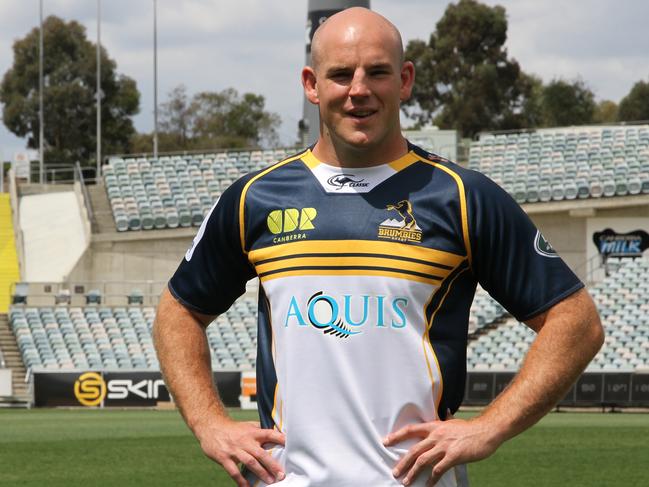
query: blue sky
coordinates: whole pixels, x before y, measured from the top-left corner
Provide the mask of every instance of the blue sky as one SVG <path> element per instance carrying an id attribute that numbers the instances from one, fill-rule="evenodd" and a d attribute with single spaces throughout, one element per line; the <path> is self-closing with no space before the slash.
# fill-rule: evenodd
<path id="1" fill-rule="evenodd" d="M 266 96 L 267 108 L 280 114 L 283 121 L 280 134 L 285 142 L 294 141 L 297 123 L 302 113 L 302 96 L 299 73 L 304 61 L 304 46 L 307 0 L 182 0 L 158 0 L 158 47 L 159 101 L 164 101 L 167 92 L 179 84 L 186 84 L 190 93 L 236 87 L 240 92 L 251 91 Z M 598 100 L 609 99 L 619 102 L 637 80 L 649 80 L 649 37 L 646 33 L 646 22 L 649 17 L 649 2 L 642 0 L 515 0 L 497 1 L 485 0 L 487 4 L 505 6 L 509 19 L 508 51 L 526 71 L 541 76 L 545 82 L 558 77 L 569 79 L 582 78 L 595 93 Z M 139 131 L 150 131 L 153 125 L 152 0 L 102 0 L 102 43 L 117 63 L 118 71 L 135 79 L 142 95 L 140 112 L 134 120 Z M 405 42 L 413 38 L 427 39 L 449 2 L 425 0 L 371 0 L 372 8 L 389 18 L 401 31 Z M 10 67 L 13 61 L 12 43 L 38 24 L 38 1 L 0 0 L 0 76 Z M 85 25 L 90 40 L 96 40 L 96 2 L 88 0 L 44 0 L 44 15 L 56 15 L 68 20 L 74 19 Z M 25 148 L 25 142 L 15 137 L 0 125 L 0 156 L 10 160 L 14 152 Z"/>

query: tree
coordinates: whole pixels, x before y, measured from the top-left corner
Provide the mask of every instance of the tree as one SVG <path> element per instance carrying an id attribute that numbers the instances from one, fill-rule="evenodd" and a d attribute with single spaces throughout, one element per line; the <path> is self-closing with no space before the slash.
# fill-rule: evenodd
<path id="1" fill-rule="evenodd" d="M 592 123 L 596 107 L 593 92 L 587 87 L 583 81 L 577 80 L 570 82 L 559 79 L 555 79 L 543 88 L 543 117 L 545 126 L 557 126 L 580 125 Z"/>
<path id="2" fill-rule="evenodd" d="M 642 81 L 638 81 L 632 88 L 628 95 L 622 99 L 619 106 L 618 119 L 620 121 L 632 121 L 649 120 L 649 82 Z"/>
<path id="3" fill-rule="evenodd" d="M 536 114 L 528 100 L 536 86 L 535 79 L 524 74 L 515 60 L 509 59 L 504 45 L 507 38 L 507 21 L 504 8 L 499 6 L 491 7 L 474 0 L 461 0 L 456 4 L 450 4 L 432 34 L 427 44 L 420 40 L 410 41 L 406 50 L 406 58 L 414 62 L 418 79 L 411 98 L 403 107 L 405 113 L 422 125 L 432 121 L 443 128 L 457 128 L 465 136 L 472 136 L 481 130 L 492 129 L 509 129 L 529 126 L 534 122 L 526 117 Z"/>
<path id="4" fill-rule="evenodd" d="M 224 148 L 274 146 L 278 144 L 277 126 L 281 123 L 279 115 L 265 110 L 265 100 L 263 96 L 251 93 L 240 94 L 232 87 L 219 92 L 201 92 L 189 97 L 185 86 L 179 85 L 169 92 L 167 101 L 161 105 L 160 120 L 159 146 L 162 151 L 169 151 Z M 141 135 L 133 139 L 139 149 L 145 146 L 148 136 Z"/>
<path id="5" fill-rule="evenodd" d="M 96 152 L 96 46 L 87 39 L 84 27 L 75 21 L 66 22 L 56 16 L 49 16 L 43 23 L 44 50 L 44 157 L 47 162 L 62 162 L 71 163 L 78 160 L 83 164 L 94 164 Z M 19 137 L 27 137 L 28 148 L 39 148 L 39 72 L 38 61 L 39 30 L 35 28 L 23 38 L 13 44 L 14 60 L 12 67 L 6 72 L 0 86 L 0 101 L 3 105 L 3 120 L 8 129 Z M 135 131 L 131 118 L 139 109 L 139 94 L 134 79 L 116 73 L 116 64 L 102 47 L 101 52 L 102 124 L 102 152 L 106 154 L 124 152 L 129 149 L 129 141 Z"/>
<path id="6" fill-rule="evenodd" d="M 162 133 L 169 134 L 170 139 L 168 141 L 182 149 L 188 149 L 191 126 L 191 114 L 186 87 L 181 84 L 171 90 L 168 96 L 168 100 L 160 105 L 160 119 L 159 126 Z"/>
<path id="7" fill-rule="evenodd" d="M 614 102 L 610 100 L 601 100 L 596 106 L 595 111 L 593 117 L 593 121 L 597 123 L 615 123 L 618 118 L 618 105 Z"/>

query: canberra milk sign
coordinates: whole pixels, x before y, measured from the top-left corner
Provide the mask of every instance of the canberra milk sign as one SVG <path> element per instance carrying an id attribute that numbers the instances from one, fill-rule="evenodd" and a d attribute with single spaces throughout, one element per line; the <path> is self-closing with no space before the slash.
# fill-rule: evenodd
<path id="1" fill-rule="evenodd" d="M 639 257 L 649 246 L 649 234 L 643 230 L 637 230 L 626 233 L 618 233 L 609 228 L 593 234 L 593 240 L 600 254 L 606 257 Z"/>

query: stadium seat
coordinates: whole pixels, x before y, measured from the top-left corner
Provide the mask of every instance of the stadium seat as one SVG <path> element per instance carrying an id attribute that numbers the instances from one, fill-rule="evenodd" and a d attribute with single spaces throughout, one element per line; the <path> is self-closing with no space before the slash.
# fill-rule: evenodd
<path id="1" fill-rule="evenodd" d="M 618 127 L 614 129 L 592 127 L 541 129 L 531 134 L 525 133 L 501 135 L 485 134 L 471 144 L 469 155 L 469 167 L 485 173 L 509 192 L 519 203 L 608 196 L 630 195 L 649 192 L 649 126 L 634 127 Z"/>

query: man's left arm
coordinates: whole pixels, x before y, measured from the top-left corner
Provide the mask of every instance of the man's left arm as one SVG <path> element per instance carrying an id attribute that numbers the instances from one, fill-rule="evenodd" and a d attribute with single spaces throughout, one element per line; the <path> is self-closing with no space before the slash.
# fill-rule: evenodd
<path id="1" fill-rule="evenodd" d="M 527 325 L 538 333 L 527 354 L 519 372 L 510 385 L 479 415 L 469 420 L 452 419 L 407 426 L 389 435 L 385 441 L 386 447 L 410 438 L 421 438 L 397 464 L 393 472 L 396 478 L 404 475 L 403 484 L 408 485 L 426 466 L 432 466 L 432 477 L 430 485 L 434 485 L 448 469 L 455 465 L 481 460 L 491 455 L 504 442 L 534 425 L 561 400 L 604 343 L 604 332 L 594 304 L 587 291 L 582 289 L 569 296 L 538 316 L 526 321 Z"/>

